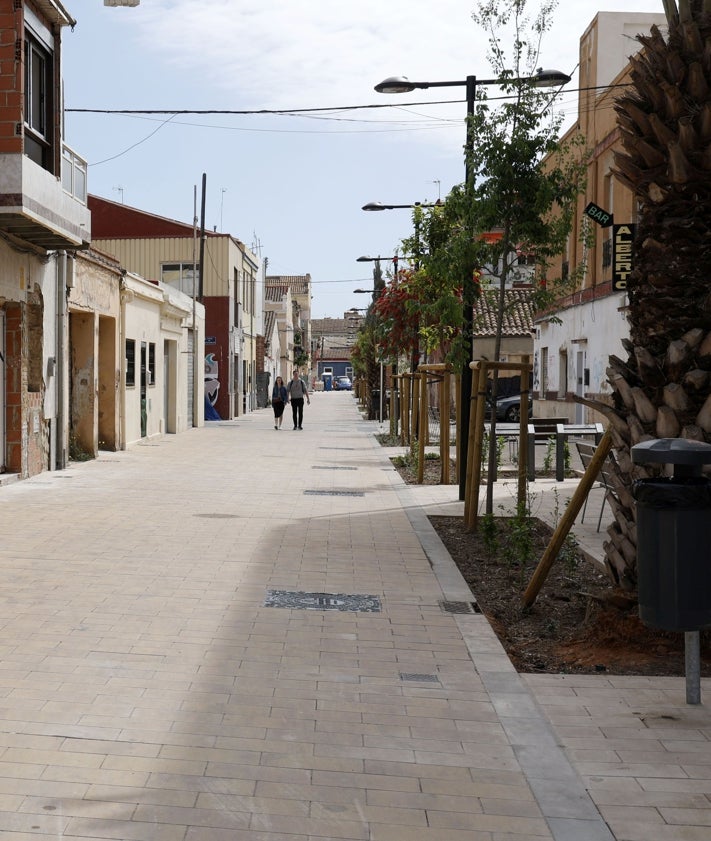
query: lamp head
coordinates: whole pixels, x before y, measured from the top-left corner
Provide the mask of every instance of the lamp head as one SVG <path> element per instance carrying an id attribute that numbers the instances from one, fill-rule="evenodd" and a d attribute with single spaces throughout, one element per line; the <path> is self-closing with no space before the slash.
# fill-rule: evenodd
<path id="1" fill-rule="evenodd" d="M 417 86 L 406 77 L 402 76 L 395 76 L 387 78 L 376 85 L 374 89 L 380 93 L 400 93 L 411 92 L 415 90 Z"/>
<path id="2" fill-rule="evenodd" d="M 539 87 L 556 87 L 562 85 L 567 84 L 571 81 L 571 77 L 561 71 L 538 68 L 532 78 L 534 86 Z"/>
<path id="3" fill-rule="evenodd" d="M 363 206 L 361 210 L 368 211 L 383 211 L 387 208 L 380 202 L 375 202 L 370 202 Z"/>

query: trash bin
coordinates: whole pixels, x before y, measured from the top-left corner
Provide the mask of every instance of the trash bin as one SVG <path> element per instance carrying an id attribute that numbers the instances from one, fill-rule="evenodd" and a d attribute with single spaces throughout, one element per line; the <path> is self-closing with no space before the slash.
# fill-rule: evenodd
<path id="1" fill-rule="evenodd" d="M 324 391 L 332 391 L 332 374 L 323 374 L 322 377 L 324 385 Z"/>
<path id="2" fill-rule="evenodd" d="M 631 453 L 633 461 L 638 464 L 661 463 L 674 465 L 674 476 L 637 480 L 632 489 L 637 505 L 637 554 L 639 613 L 645 623 L 665 630 L 686 631 L 697 630 L 711 624 L 711 481 L 701 476 L 702 465 L 711 463 L 711 444 L 681 439 L 659 439 L 632 446 Z"/>

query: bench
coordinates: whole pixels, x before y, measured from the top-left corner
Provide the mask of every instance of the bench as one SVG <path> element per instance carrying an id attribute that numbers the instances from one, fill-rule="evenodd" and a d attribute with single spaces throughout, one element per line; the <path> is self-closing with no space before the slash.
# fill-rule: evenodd
<path id="1" fill-rule="evenodd" d="M 535 445 L 547 445 L 551 438 L 555 438 L 558 426 L 568 424 L 567 418 L 531 418 L 527 424 L 528 440 L 527 460 L 528 466 L 528 481 L 535 481 Z M 520 434 L 520 423 L 496 423 L 496 435 L 509 439 L 518 439 Z M 490 424 L 485 424 L 485 430 L 490 433 Z"/>
<path id="2" fill-rule="evenodd" d="M 598 483 L 605 491 L 599 514 L 597 528 L 597 532 L 600 531 L 602 516 L 604 509 L 605 503 L 609 501 L 609 495 L 616 497 L 616 492 L 611 477 L 615 470 L 615 460 L 612 454 L 608 454 L 598 472 L 596 479 Z M 579 454 L 583 468 L 583 474 L 588 470 L 596 449 L 598 441 L 594 444 L 577 439 L 574 442 Z M 588 500 L 586 496 L 581 515 L 581 522 L 583 524 Z"/>
<path id="3" fill-rule="evenodd" d="M 603 436 L 604 430 L 601 423 L 585 424 L 571 424 L 567 423 L 558 424 L 556 430 L 556 481 L 563 481 L 565 470 L 565 443 L 571 436 L 577 438 L 592 437 L 596 446 Z"/>
<path id="4" fill-rule="evenodd" d="M 548 445 L 549 441 L 556 436 L 558 426 L 563 425 L 568 423 L 567 418 L 541 418 L 539 419 L 531 419 L 528 425 L 528 475 L 529 481 L 535 481 L 535 445 Z M 557 458 L 556 469 L 556 474 L 558 471 L 558 460 Z M 563 465 L 563 459 L 559 462 Z"/>

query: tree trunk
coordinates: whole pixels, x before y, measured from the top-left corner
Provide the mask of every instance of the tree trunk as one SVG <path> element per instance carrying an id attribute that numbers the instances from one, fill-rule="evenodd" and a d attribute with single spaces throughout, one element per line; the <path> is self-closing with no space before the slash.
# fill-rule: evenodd
<path id="1" fill-rule="evenodd" d="M 632 465 L 629 447 L 651 437 L 681 437 L 711 442 L 711 235 L 711 84 L 711 4 L 706 0 L 679 0 L 663 0 L 670 27 L 666 40 L 657 27 L 638 39 L 645 49 L 631 60 L 632 83 L 616 104 L 623 149 L 615 153 L 615 174 L 634 193 L 640 207 L 633 271 L 628 281 L 630 338 L 626 345 L 628 360 L 611 357 L 608 378 L 613 389 L 613 408 L 607 412 L 613 428 L 614 449 L 620 466 L 618 500 L 613 507 L 615 521 L 608 531 L 610 538 L 605 544 L 607 568 L 618 585 L 631 590 L 636 587 L 636 540 L 635 509 L 629 490 L 634 479 L 658 473 L 662 467 Z"/>

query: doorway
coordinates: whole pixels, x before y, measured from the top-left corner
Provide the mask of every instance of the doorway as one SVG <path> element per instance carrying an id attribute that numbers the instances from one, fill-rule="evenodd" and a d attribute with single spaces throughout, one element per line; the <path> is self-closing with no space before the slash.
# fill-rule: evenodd
<path id="1" fill-rule="evenodd" d="M 147 342 L 141 342 L 140 357 L 140 409 L 141 437 L 144 438 L 147 436 L 147 381 L 148 377 L 147 370 Z"/>

